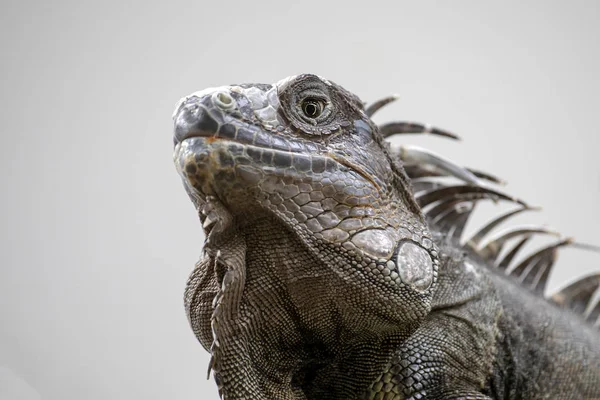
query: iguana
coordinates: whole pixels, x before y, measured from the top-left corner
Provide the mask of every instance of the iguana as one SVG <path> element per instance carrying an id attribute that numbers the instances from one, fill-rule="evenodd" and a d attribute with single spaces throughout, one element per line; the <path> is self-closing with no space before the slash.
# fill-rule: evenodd
<path id="1" fill-rule="evenodd" d="M 584 278 L 546 300 L 542 295 L 559 247 L 581 245 L 562 237 L 519 262 L 515 261 L 531 236 L 555 234 L 545 227 L 521 226 L 489 236 L 500 223 L 532 207 L 492 187 L 499 180 L 488 174 L 463 167 L 426 150 L 409 146 L 391 146 L 385 139 L 395 135 L 425 133 L 454 137 L 451 133 L 417 123 L 393 122 L 377 126 L 370 117 L 396 97 L 385 98 L 368 106 L 340 85 L 315 75 L 305 74 L 284 79 L 275 84 L 241 84 L 203 90 L 182 99 L 174 112 L 174 160 L 186 190 L 197 209 L 206 234 L 204 254 L 190 276 L 185 293 L 185 307 L 195 335 L 212 356 L 210 366 L 223 399 L 237 399 L 585 399 L 600 398 L 600 335 L 593 325 L 600 314 L 600 306 L 591 300 L 600 283 L 600 273 Z M 493 220 L 465 241 L 461 234 L 475 203 L 488 199 L 515 202 L 517 207 Z"/>

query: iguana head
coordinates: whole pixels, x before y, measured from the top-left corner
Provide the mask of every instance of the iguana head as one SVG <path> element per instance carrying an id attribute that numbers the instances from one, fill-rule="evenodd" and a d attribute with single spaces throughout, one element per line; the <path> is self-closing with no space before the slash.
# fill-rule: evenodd
<path id="1" fill-rule="evenodd" d="M 207 247 L 219 248 L 220 238 L 232 229 L 243 235 L 262 221 L 269 220 L 285 235 L 292 235 L 319 264 L 318 268 L 332 273 L 336 280 L 322 290 L 336 290 L 341 303 L 351 298 L 355 305 L 351 308 L 362 321 L 364 330 L 409 334 L 428 313 L 437 275 L 438 254 L 421 212 L 412 195 L 410 185 L 399 162 L 389 154 L 387 145 L 366 113 L 363 104 L 357 97 L 336 84 L 315 75 L 305 74 L 284 79 L 275 84 L 242 84 L 203 90 L 182 99 L 175 112 L 175 163 L 190 197 L 199 210 L 208 238 Z"/>

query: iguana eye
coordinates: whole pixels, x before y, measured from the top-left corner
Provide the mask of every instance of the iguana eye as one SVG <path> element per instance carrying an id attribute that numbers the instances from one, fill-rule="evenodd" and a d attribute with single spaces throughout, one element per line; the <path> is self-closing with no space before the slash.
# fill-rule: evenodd
<path id="1" fill-rule="evenodd" d="M 306 117 L 314 119 L 318 117 L 322 114 L 324 107 L 323 101 L 316 99 L 308 98 L 303 100 L 301 106 L 302 110 Z"/>
<path id="2" fill-rule="evenodd" d="M 280 104 L 279 108 L 290 123 L 292 127 L 308 135 L 325 135 L 330 134 L 342 127 L 350 126 L 354 120 L 360 118 L 359 113 L 351 107 L 351 104 L 347 102 L 337 86 L 314 75 L 301 75 L 277 84 L 277 91 Z"/>

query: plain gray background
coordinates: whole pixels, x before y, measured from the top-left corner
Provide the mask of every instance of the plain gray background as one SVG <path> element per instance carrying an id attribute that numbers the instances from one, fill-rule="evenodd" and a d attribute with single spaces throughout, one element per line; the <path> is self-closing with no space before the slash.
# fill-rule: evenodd
<path id="1" fill-rule="evenodd" d="M 308 1 L 287 2 L 59 1 L 51 2 L 3 1 L 0 13 L 1 73 L 1 155 L 0 389 L 1 399 L 217 399 L 215 384 L 205 380 L 208 357 L 191 333 L 181 304 L 185 281 L 201 251 L 203 239 L 200 225 L 172 164 L 171 114 L 178 98 L 204 87 L 243 82 L 272 82 L 300 72 L 313 72 L 338 82 L 367 101 L 398 92 L 402 99 L 376 117 L 378 121 L 400 118 L 432 123 L 463 135 L 462 144 L 441 139 L 405 137 L 410 143 L 422 145 L 461 163 L 495 173 L 510 181 L 506 191 L 545 207 L 544 212 L 523 217 L 526 222 L 546 223 L 582 241 L 599 244 L 600 200 L 599 112 L 600 75 L 599 1 L 509 1 L 385 2 L 335 3 Z M 565 249 L 552 280 L 552 288 L 600 268 L 600 255 Z M 494 211 L 492 205 L 475 218 L 481 222 Z"/>

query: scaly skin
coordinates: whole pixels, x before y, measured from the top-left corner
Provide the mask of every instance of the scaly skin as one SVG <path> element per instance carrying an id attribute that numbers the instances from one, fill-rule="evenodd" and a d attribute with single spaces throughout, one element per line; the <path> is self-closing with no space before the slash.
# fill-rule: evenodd
<path id="1" fill-rule="evenodd" d="M 190 277 L 185 297 L 187 310 L 194 333 L 213 357 L 211 365 L 223 399 L 388 399 L 585 398 L 600 397 L 600 342 L 597 332 L 585 326 L 579 319 L 532 295 L 486 266 L 478 254 L 459 251 L 458 245 L 429 227 L 413 195 L 408 177 L 357 97 L 337 85 L 314 75 L 298 75 L 271 85 L 235 85 L 202 91 L 184 98 L 175 112 L 175 162 L 186 189 L 199 212 L 207 234 L 205 254 Z"/>

